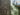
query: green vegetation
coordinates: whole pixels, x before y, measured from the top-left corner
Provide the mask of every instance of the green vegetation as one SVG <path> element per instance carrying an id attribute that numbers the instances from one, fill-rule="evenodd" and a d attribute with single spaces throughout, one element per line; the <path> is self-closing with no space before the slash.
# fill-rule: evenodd
<path id="1" fill-rule="evenodd" d="M 10 5 L 10 10 L 14 10 L 13 9 Z"/>
<path id="2" fill-rule="evenodd" d="M 12 11 L 13 9 L 10 5 L 10 15 L 12 15 L 11 13 L 11 9 Z M 17 12 L 15 11 L 14 15 L 17 15 Z M 18 8 L 15 7 L 17 11 Z"/>
<path id="3" fill-rule="evenodd" d="M 11 13 L 11 9 L 12 11 L 13 9 L 10 5 L 10 15 L 12 15 Z"/>
<path id="4" fill-rule="evenodd" d="M 14 14 L 17 15 L 17 14 L 16 10 Z"/>

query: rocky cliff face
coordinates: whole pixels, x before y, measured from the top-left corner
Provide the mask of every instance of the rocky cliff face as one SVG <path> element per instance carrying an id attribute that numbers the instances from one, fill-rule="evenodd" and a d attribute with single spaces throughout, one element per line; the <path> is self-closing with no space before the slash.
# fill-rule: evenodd
<path id="1" fill-rule="evenodd" d="M 9 8 L 10 3 L 9 0 L 0 0 L 0 15 L 5 15 L 9 15 Z M 8 13 L 8 14 L 7 14 L 7 13 Z"/>

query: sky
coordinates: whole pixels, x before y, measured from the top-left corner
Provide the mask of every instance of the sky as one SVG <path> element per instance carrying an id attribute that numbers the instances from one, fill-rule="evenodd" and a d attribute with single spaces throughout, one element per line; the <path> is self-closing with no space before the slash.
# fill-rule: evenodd
<path id="1" fill-rule="evenodd" d="M 11 3 L 12 5 L 14 0 L 11 0 Z M 20 1 L 20 0 L 15 0 L 15 4 L 16 4 L 16 1 Z M 17 5 L 20 5 L 20 2 L 18 2 Z"/>

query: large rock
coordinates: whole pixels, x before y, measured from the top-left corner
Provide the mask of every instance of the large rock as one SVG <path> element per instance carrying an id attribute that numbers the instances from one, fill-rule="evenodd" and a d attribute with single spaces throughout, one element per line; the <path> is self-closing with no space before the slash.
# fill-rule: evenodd
<path id="1" fill-rule="evenodd" d="M 9 0 L 0 0 L 0 15 L 9 15 L 8 11 L 9 12 L 9 5 L 10 5 L 10 3 Z M 8 14 L 7 13 L 8 13 Z"/>

